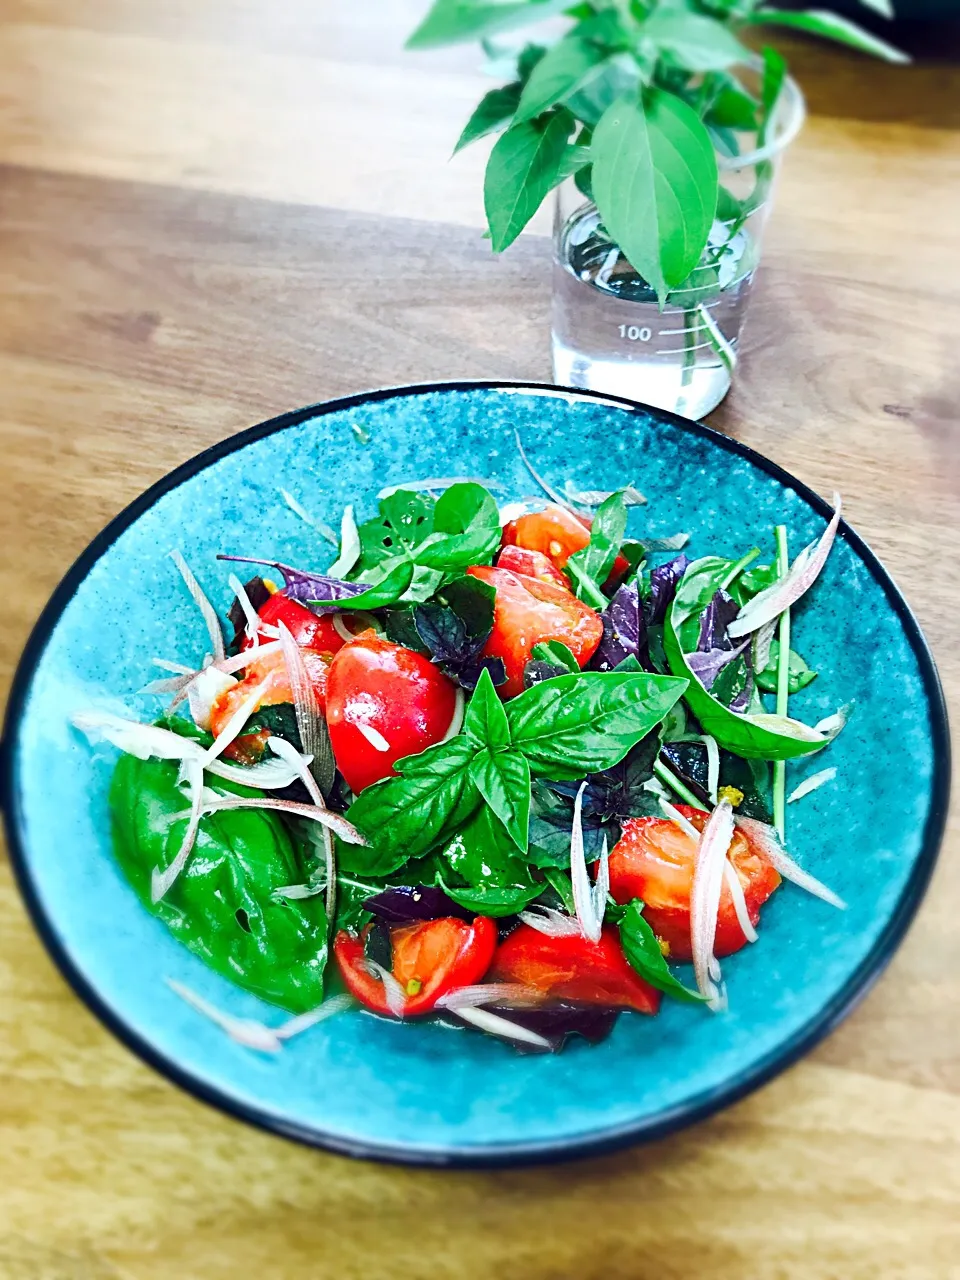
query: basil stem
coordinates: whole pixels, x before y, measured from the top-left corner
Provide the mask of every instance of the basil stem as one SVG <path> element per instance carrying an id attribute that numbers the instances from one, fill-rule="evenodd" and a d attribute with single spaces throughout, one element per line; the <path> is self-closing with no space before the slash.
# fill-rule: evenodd
<path id="1" fill-rule="evenodd" d="M 755 547 L 751 549 L 732 566 L 720 584 L 721 590 L 727 590 L 741 573 L 760 555 L 760 548 Z"/>
<path id="2" fill-rule="evenodd" d="M 779 646 L 777 680 L 776 711 L 779 716 L 787 716 L 789 693 L 790 637 L 791 621 L 789 606 L 780 616 L 778 636 Z M 785 843 L 785 760 L 775 760 L 773 766 L 773 797 L 774 823 L 781 842 Z M 782 578 L 789 568 L 787 533 L 786 526 L 776 526 L 777 560 L 778 575 Z"/>
<path id="3" fill-rule="evenodd" d="M 654 774 L 681 799 L 698 810 L 703 810 L 703 803 L 700 798 L 693 793 L 659 758 L 653 765 Z"/>

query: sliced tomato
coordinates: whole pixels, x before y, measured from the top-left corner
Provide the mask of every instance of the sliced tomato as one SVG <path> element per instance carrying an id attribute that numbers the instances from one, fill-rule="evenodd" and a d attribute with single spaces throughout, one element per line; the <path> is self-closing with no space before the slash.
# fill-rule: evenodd
<path id="1" fill-rule="evenodd" d="M 392 969 L 406 996 L 404 1017 L 428 1013 L 446 992 L 479 982 L 489 967 L 495 952 L 498 934 L 495 922 L 487 917 L 477 917 L 471 924 L 457 918 L 443 918 L 394 927 L 391 931 Z M 363 937 L 342 930 L 336 936 L 333 949 L 340 973 L 349 991 L 367 1008 L 381 1014 L 390 1014 L 382 982 L 366 968 Z"/>
<path id="2" fill-rule="evenodd" d="M 497 558 L 497 567 L 510 570 L 569 590 L 570 584 L 566 575 L 556 568 L 552 561 L 543 553 L 513 545 L 509 545 L 502 548 Z"/>
<path id="3" fill-rule="evenodd" d="M 369 632 L 344 645 L 331 662 L 326 690 L 326 716 L 336 763 L 354 793 L 392 773 L 395 760 L 420 752 L 443 739 L 451 725 L 456 707 L 456 687 L 427 658 L 409 649 L 388 642 Z"/>
<path id="4" fill-rule="evenodd" d="M 301 647 L 333 655 L 342 647 L 345 641 L 335 628 L 331 615 L 318 616 L 304 606 L 290 599 L 282 589 L 271 595 L 258 612 L 258 616 L 265 627 L 276 628 L 281 621 L 287 627 L 294 639 Z M 262 644 L 276 638 L 266 631 L 260 631 L 259 637 Z M 245 650 L 253 645 L 253 638 L 245 636 L 240 649 Z"/>
<path id="5" fill-rule="evenodd" d="M 498 947 L 489 974 L 490 981 L 516 983 L 534 988 L 549 997 L 635 1010 L 642 1013 L 656 1014 L 662 995 L 632 968 L 624 955 L 617 930 L 612 926 L 604 926 L 599 943 L 579 936 L 548 937 L 526 924 L 520 924 Z"/>
<path id="6" fill-rule="evenodd" d="M 694 839 L 671 820 L 652 817 L 628 819 L 623 825 L 623 836 L 610 854 L 610 892 L 617 902 L 626 904 L 636 897 L 644 901 L 644 916 L 663 943 L 667 944 L 669 958 L 681 961 L 692 958 L 690 906 L 697 849 Z M 761 907 L 780 884 L 780 876 L 765 856 L 737 828 L 728 854 L 740 880 L 751 924 L 757 925 Z M 721 893 L 714 953 L 719 957 L 734 953 L 747 943 L 739 924 L 728 884 L 724 882 Z M 677 809 L 700 831 L 709 817 L 704 811 L 680 804 Z"/>
<path id="7" fill-rule="evenodd" d="M 293 702 L 293 694 L 282 653 L 274 652 L 262 658 L 253 658 L 244 670 L 243 679 L 219 695 L 212 704 L 210 722 L 211 731 L 215 736 L 220 733 L 230 718 L 258 687 L 262 686 L 262 693 L 250 714 L 262 707 Z M 303 648 L 302 653 L 306 670 L 322 708 L 325 702 L 328 673 L 332 658 L 330 654 Z"/>
<path id="8" fill-rule="evenodd" d="M 590 517 L 579 517 L 560 505 L 550 504 L 541 511 L 522 515 L 505 526 L 502 537 L 503 546 L 514 545 L 524 549 L 537 551 L 547 556 L 556 568 L 562 570 L 570 556 L 588 545 L 593 521 Z M 618 555 L 608 580 L 611 584 L 628 572 L 629 564 L 622 555 Z"/>
<path id="9" fill-rule="evenodd" d="M 603 625 L 599 614 L 564 588 L 498 567 L 475 566 L 466 570 L 469 574 L 493 586 L 496 591 L 493 629 L 484 649 L 484 655 L 503 659 L 508 680 L 498 689 L 503 697 L 511 697 L 523 691 L 523 671 L 535 644 L 548 640 L 557 640 L 567 645 L 582 668 L 596 651 L 603 634 Z"/>

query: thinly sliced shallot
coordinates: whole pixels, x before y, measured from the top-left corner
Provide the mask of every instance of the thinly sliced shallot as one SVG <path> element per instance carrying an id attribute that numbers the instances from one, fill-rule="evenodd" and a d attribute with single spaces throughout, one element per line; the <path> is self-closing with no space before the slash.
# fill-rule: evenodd
<path id="1" fill-rule="evenodd" d="M 465 695 L 462 687 L 457 686 L 455 693 L 455 704 L 451 722 L 440 742 L 447 742 L 458 734 L 462 728 L 465 712 Z"/>
<path id="2" fill-rule="evenodd" d="M 601 853 L 596 874 L 595 882 L 591 890 L 591 900 L 595 918 L 602 929 L 610 883 L 608 845 L 606 833 L 603 834 Z"/>
<path id="3" fill-rule="evenodd" d="M 828 742 L 833 740 L 842 731 L 849 719 L 853 709 L 853 703 L 843 705 L 836 713 L 820 721 L 815 727 L 815 731 L 823 735 Z"/>
<path id="4" fill-rule="evenodd" d="M 401 490 L 405 491 L 422 492 L 432 490 L 442 491 L 456 484 L 470 483 L 481 485 L 493 492 L 502 491 L 505 486 L 498 482 L 484 478 L 474 478 L 462 477 L 441 477 L 410 481 L 399 484 L 386 486 L 377 493 L 377 499 L 382 500 Z"/>
<path id="5" fill-rule="evenodd" d="M 785 800 L 787 804 L 793 803 L 812 793 L 830 782 L 836 777 L 837 767 L 829 767 L 811 776 L 798 785 Z"/>
<path id="6" fill-rule="evenodd" d="M 530 907 L 519 913 L 519 919 L 544 935 L 550 937 L 581 936 L 581 926 L 577 919 L 557 910 L 544 906 Z"/>
<path id="7" fill-rule="evenodd" d="M 237 684 L 236 678 L 222 672 L 214 666 L 210 666 L 197 673 L 184 687 L 190 712 L 196 726 L 206 731 L 210 731 L 213 705 L 222 694 Z"/>
<path id="8" fill-rule="evenodd" d="M 237 709 L 229 718 L 221 731 L 204 753 L 203 762 L 205 768 L 219 757 L 234 740 L 240 735 L 251 716 L 257 708 L 270 683 L 269 675 L 262 680 L 240 704 Z"/>
<path id="9" fill-rule="evenodd" d="M 217 795 L 204 798 L 204 812 L 215 812 L 236 809 L 266 809 L 279 811 L 310 819 L 328 827 L 348 843 L 366 846 L 368 842 L 354 826 L 341 816 L 316 806 L 265 797 L 249 798 Z"/>
<path id="10" fill-rule="evenodd" d="M 710 735 L 701 735 L 700 740 L 706 748 L 708 765 L 708 794 L 714 806 L 718 800 L 720 761 L 719 749 L 717 740 Z"/>
<path id="11" fill-rule="evenodd" d="M 518 431 L 514 430 L 515 439 L 520 456 L 525 466 L 533 479 L 548 496 L 558 505 L 576 515 L 576 510 L 564 495 L 554 488 L 535 470 L 524 449 Z"/>
<path id="12" fill-rule="evenodd" d="M 435 1006 L 456 1011 L 462 1008 L 480 1006 L 490 1003 L 513 1003 L 519 1005 L 542 1004 L 544 999 L 543 993 L 521 984 L 507 983 L 485 983 L 459 988 L 446 993 L 438 998 Z"/>
<path id="13" fill-rule="evenodd" d="M 241 1019 L 223 1012 L 183 984 L 168 978 L 165 982 L 177 995 L 193 1008 L 216 1024 L 233 1040 L 244 1047 L 267 1053 L 279 1053 L 282 1047 L 281 1041 L 275 1031 L 252 1019 Z"/>
<path id="14" fill-rule="evenodd" d="M 473 1007 L 461 1007 L 456 1010 L 456 1016 L 486 1032 L 495 1036 L 525 1043 L 548 1050 L 552 1047 L 550 1041 L 533 1031 L 481 1008 Z"/>
<path id="15" fill-rule="evenodd" d="M 402 1019 L 405 1013 L 406 1005 L 406 995 L 400 983 L 391 972 L 374 960 L 366 959 L 363 965 L 371 975 L 378 978 L 383 985 L 386 1004 L 391 1013 L 396 1017 Z"/>
<path id="16" fill-rule="evenodd" d="M 779 622 L 780 614 L 777 617 L 762 625 L 754 635 L 755 650 L 754 655 L 754 671 L 761 672 L 768 666 L 772 642 Z"/>
<path id="17" fill-rule="evenodd" d="M 197 742 L 155 725 L 147 725 L 106 712 L 90 711 L 75 713 L 71 718 L 72 724 L 92 741 L 101 739 L 109 742 L 124 752 L 143 760 L 153 757 L 173 760 L 202 759 L 204 752 Z"/>
<path id="18" fill-rule="evenodd" d="M 374 727 L 360 720 L 356 720 L 352 722 L 354 726 L 372 747 L 379 752 L 386 753 L 391 749 L 388 740 Z"/>
<path id="19" fill-rule="evenodd" d="M 235 574 L 230 574 L 228 578 L 228 584 L 234 593 L 246 620 L 245 637 L 252 642 L 252 648 L 260 648 L 260 620 L 258 614 L 251 601 L 243 584 Z"/>
<path id="20" fill-rule="evenodd" d="M 355 566 L 361 555 L 361 543 L 354 516 L 353 505 L 347 504 L 342 515 L 338 557 L 326 571 L 326 576 L 343 580 L 349 571 Z"/>
<path id="21" fill-rule="evenodd" d="M 323 522 L 313 517 L 289 491 L 281 487 L 279 492 L 288 507 L 301 519 L 307 524 L 314 528 L 334 547 L 338 546 L 337 534 Z"/>
<path id="22" fill-rule="evenodd" d="M 736 824 L 760 850 L 782 877 L 815 896 L 841 910 L 846 909 L 846 903 L 824 884 L 798 866 L 789 856 L 780 843 L 774 828 L 756 820 L 738 816 L 735 820 Z"/>
<path id="23" fill-rule="evenodd" d="M 186 691 L 194 678 L 195 674 L 185 674 L 156 680 L 149 682 L 138 691 L 141 694 L 149 694 L 162 695 L 170 693 L 182 694 Z"/>
<path id="24" fill-rule="evenodd" d="M 183 664 L 157 657 L 151 658 L 152 664 L 163 670 L 182 675 L 192 676 L 196 674 L 194 669 Z"/>
<path id="25" fill-rule="evenodd" d="M 698 989 L 714 1009 L 718 1006 L 720 995 L 711 976 L 711 968 L 717 965 L 714 950 L 717 922 L 725 865 L 734 830 L 734 814 L 729 800 L 723 799 L 713 811 L 699 839 L 691 898 L 691 936 L 694 967 Z"/>
<path id="26" fill-rule="evenodd" d="M 222 628 L 217 614 L 179 550 L 170 551 L 170 556 L 178 569 L 191 596 L 201 612 L 209 634 L 215 660 L 220 661 L 225 657 L 225 648 Z"/>
<path id="27" fill-rule="evenodd" d="M 212 664 L 220 671 L 226 674 L 231 674 L 244 668 L 252 662 L 253 656 L 250 650 L 245 650 Z M 267 657 L 271 657 L 281 652 L 279 640 L 261 644 L 256 653 L 256 658 L 259 663 Z M 261 630 L 270 630 L 261 625 Z"/>
<path id="28" fill-rule="evenodd" d="M 571 835 L 570 868 L 574 905 L 582 936 L 597 943 L 601 936 L 602 917 L 597 919 L 585 857 L 582 821 L 582 799 L 587 784 L 584 780 L 577 793 L 574 808 Z"/>
<path id="29" fill-rule="evenodd" d="M 740 928 L 749 943 L 755 943 L 758 939 L 758 934 L 750 918 L 742 885 L 738 872 L 728 857 L 724 869 L 724 877 L 726 881 Z"/>
<path id="30" fill-rule="evenodd" d="M 302 651 L 287 627 L 281 622 L 279 626 L 280 644 L 293 696 L 297 726 L 304 752 L 313 758 L 312 772 L 317 779 L 321 791 L 328 790 L 333 783 L 334 763 L 329 736 L 317 693 L 306 667 Z"/>
<path id="31" fill-rule="evenodd" d="M 803 549 L 783 577 L 756 595 L 742 607 L 737 617 L 728 627 L 728 634 L 733 640 L 748 635 L 776 618 L 799 600 L 817 579 L 826 561 L 835 538 L 841 515 L 842 505 L 840 495 L 834 494 L 834 514 L 821 538 Z"/>
<path id="32" fill-rule="evenodd" d="M 696 843 L 700 842 L 701 834 L 694 825 L 667 800 L 660 796 L 659 801 L 660 807 L 665 816 L 674 822 Z"/>
<path id="33" fill-rule="evenodd" d="M 189 787 L 191 806 L 186 830 L 176 857 L 163 872 L 154 867 L 151 874 L 151 900 L 155 904 L 161 901 L 182 872 L 193 849 L 196 839 L 202 812 L 204 791 L 202 766 L 197 759 L 184 761 L 184 769 Z"/>
<path id="34" fill-rule="evenodd" d="M 302 1033 L 317 1024 L 354 1006 L 355 1002 L 351 996 L 345 993 L 328 998 L 316 1008 L 290 1019 L 273 1029 L 273 1033 L 280 1041 L 284 1041 Z"/>

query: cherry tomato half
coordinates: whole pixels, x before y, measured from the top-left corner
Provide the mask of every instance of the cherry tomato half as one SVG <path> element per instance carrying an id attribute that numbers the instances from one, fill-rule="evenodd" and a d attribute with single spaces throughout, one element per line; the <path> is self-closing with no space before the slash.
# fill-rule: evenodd
<path id="1" fill-rule="evenodd" d="M 500 552 L 497 558 L 497 567 L 535 578 L 541 581 L 550 583 L 569 590 L 570 582 L 566 575 L 557 569 L 549 557 L 540 552 L 513 545 L 506 545 Z"/>
<path id="2" fill-rule="evenodd" d="M 392 971 L 406 994 L 404 1017 L 428 1013 L 446 992 L 479 982 L 489 967 L 495 951 L 498 933 L 495 921 L 478 916 L 471 924 L 457 918 L 443 918 L 394 927 L 391 931 Z M 366 970 L 363 938 L 342 930 L 336 936 L 333 949 L 340 973 L 349 991 L 367 1008 L 381 1014 L 390 1014 L 382 982 Z"/>
<path id="3" fill-rule="evenodd" d="M 656 1014 L 662 995 L 632 968 L 624 955 L 616 928 L 605 925 L 599 942 L 595 943 L 580 936 L 549 937 L 522 923 L 499 945 L 489 973 L 490 981 L 517 983 L 534 988 L 549 997 L 635 1010 L 642 1013 Z"/>
<path id="4" fill-rule="evenodd" d="M 291 599 L 282 590 L 273 593 L 258 611 L 258 617 L 265 626 L 276 628 L 281 621 L 287 627 L 293 638 L 301 647 L 333 655 L 346 643 L 336 629 L 330 615 L 318 616 L 302 605 Z M 273 638 L 268 632 L 260 631 L 259 636 L 261 643 L 268 643 Z M 252 646 L 253 638 L 245 636 L 240 649 L 245 650 Z"/>
<path id="5" fill-rule="evenodd" d="M 515 545 L 521 548 L 537 551 L 547 556 L 558 569 L 562 570 L 570 556 L 588 545 L 593 521 L 590 517 L 579 517 L 560 505 L 550 504 L 541 511 L 522 515 L 505 526 L 502 537 L 503 546 Z M 611 584 L 629 570 L 629 564 L 623 556 L 618 555 L 608 580 Z"/>
<path id="6" fill-rule="evenodd" d="M 212 704 L 210 719 L 211 732 L 216 736 L 221 732 L 230 718 L 259 685 L 265 686 L 254 709 L 293 702 L 293 695 L 283 654 L 275 652 L 263 658 L 252 658 L 244 670 L 243 679 L 219 695 Z M 329 653 L 321 653 L 303 648 L 302 653 L 307 672 L 322 709 L 325 701 L 328 670 L 332 659 Z M 233 743 L 225 753 L 231 758 L 240 759 Z M 243 745 L 238 738 L 239 750 L 243 751 Z"/>
<path id="7" fill-rule="evenodd" d="M 644 914 L 659 939 L 668 944 L 670 959 L 682 961 L 692 959 L 690 907 L 697 848 L 692 838 L 670 819 L 641 817 L 624 822 L 622 837 L 610 854 L 610 892 L 618 903 L 627 903 L 638 897 L 645 903 Z M 741 883 L 750 920 L 756 926 L 762 905 L 780 884 L 780 876 L 764 855 L 755 848 L 741 830 L 736 830 L 728 853 Z M 746 939 L 739 924 L 728 885 L 724 882 L 721 893 L 714 953 L 719 957 L 731 954 L 745 945 Z M 704 811 L 680 804 L 677 809 L 700 831 L 709 817 Z"/>
<path id="8" fill-rule="evenodd" d="M 409 755 L 417 754 L 444 738 L 452 722 L 456 705 L 455 686 L 427 658 L 409 649 L 388 642 L 369 632 L 344 645 L 332 659 L 326 687 L 326 717 L 336 763 L 354 793 L 392 773 L 395 761 Z"/>
<path id="9" fill-rule="evenodd" d="M 596 651 L 603 634 L 603 625 L 598 613 L 578 599 L 567 589 L 499 567 L 475 566 L 467 569 L 467 573 L 493 586 L 496 591 L 493 629 L 484 649 L 484 655 L 503 659 L 508 681 L 498 689 L 502 697 L 511 697 L 523 691 L 523 671 L 535 644 L 548 640 L 557 640 L 567 645 L 582 668 Z"/>

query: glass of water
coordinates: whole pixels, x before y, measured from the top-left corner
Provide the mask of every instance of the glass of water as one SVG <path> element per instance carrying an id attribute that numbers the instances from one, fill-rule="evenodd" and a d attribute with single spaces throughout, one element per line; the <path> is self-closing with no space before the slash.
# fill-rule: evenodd
<path id="1" fill-rule="evenodd" d="M 718 212 L 702 259 L 687 281 L 671 292 L 661 312 L 654 289 L 634 269 L 604 231 L 597 208 L 570 179 L 558 189 L 554 239 L 552 343 L 555 382 L 563 385 L 620 395 L 699 419 L 717 406 L 730 388 L 744 319 L 759 260 L 762 235 L 770 211 L 780 159 L 801 128 L 805 113 L 804 101 L 796 82 L 786 79 L 764 138 L 739 135 L 740 155 L 718 154 L 721 184 Z"/>

